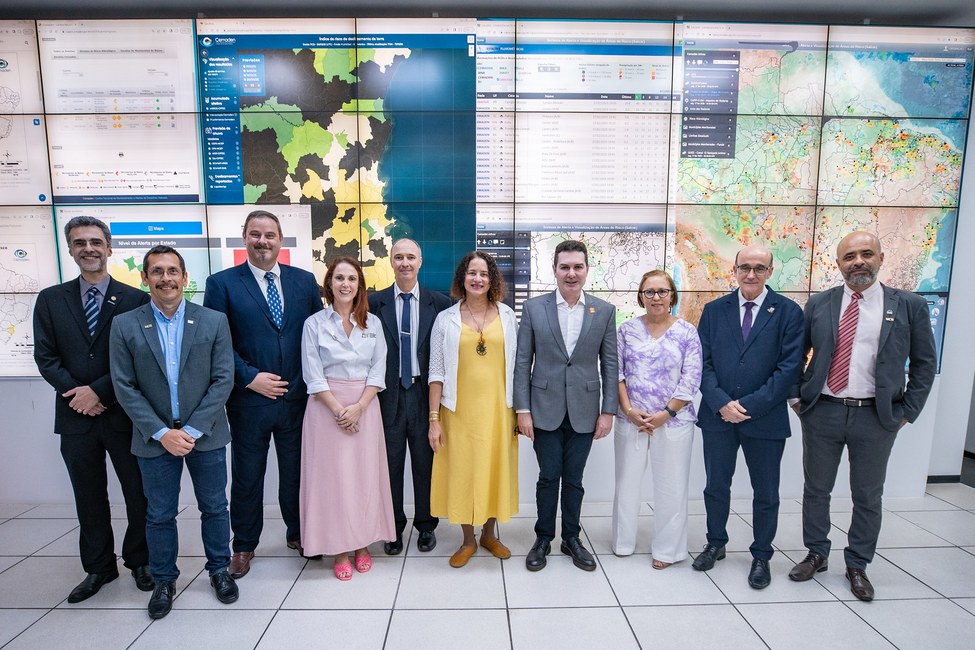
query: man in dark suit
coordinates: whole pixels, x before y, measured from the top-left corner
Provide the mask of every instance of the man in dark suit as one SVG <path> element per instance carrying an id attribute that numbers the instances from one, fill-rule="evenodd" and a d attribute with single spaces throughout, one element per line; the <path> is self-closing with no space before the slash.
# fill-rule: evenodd
<path id="1" fill-rule="evenodd" d="M 109 370 L 109 335 L 113 318 L 148 302 L 146 293 L 110 278 L 106 265 L 112 252 L 110 228 L 100 220 L 86 215 L 71 219 L 64 227 L 69 252 L 80 268 L 81 277 L 40 292 L 34 309 L 35 361 L 43 378 L 56 389 L 55 433 L 60 435 L 60 448 L 72 485 L 80 527 L 80 555 L 87 577 L 68 595 L 68 603 L 78 603 L 96 594 L 103 585 L 119 576 L 112 531 L 105 454 L 110 456 L 122 489 L 128 522 L 122 546 L 123 565 L 131 570 L 138 588 L 149 592 L 154 586 L 149 570 L 145 530 L 146 502 L 137 461 L 130 451 L 131 422 L 116 400 Z"/>
<path id="2" fill-rule="evenodd" d="M 428 439 L 428 372 L 430 352 L 430 333 L 437 314 L 451 305 L 450 299 L 440 293 L 431 291 L 419 285 L 417 275 L 422 263 L 421 250 L 415 241 L 406 238 L 395 241 L 390 252 L 390 260 L 395 276 L 395 284 L 368 297 L 370 311 L 381 318 L 388 351 L 387 357 L 386 388 L 378 396 L 383 420 L 396 528 L 396 540 L 384 544 L 385 553 L 392 555 L 400 554 L 403 548 L 402 538 L 407 522 L 404 506 L 404 476 L 407 447 L 410 455 L 415 508 L 413 525 L 418 531 L 417 548 L 426 553 L 436 546 L 435 529 L 439 520 L 430 514 L 430 493 L 433 452 Z"/>
<path id="3" fill-rule="evenodd" d="M 224 406 L 233 386 L 233 353 L 225 315 L 185 301 L 182 293 L 188 281 L 183 258 L 174 248 L 159 245 L 149 250 L 143 261 L 142 280 L 150 289 L 151 303 L 116 318 L 110 337 L 110 359 L 113 384 L 120 403 L 132 419 L 131 450 L 138 458 L 148 503 L 147 526 L 150 566 L 156 584 L 148 604 L 148 615 L 157 620 L 170 612 L 179 571 L 177 565 L 178 542 L 176 517 L 179 510 L 180 483 L 184 462 L 190 474 L 201 517 L 201 530 L 209 579 L 219 601 L 230 604 L 238 599 L 238 588 L 226 569 L 230 564 L 230 533 L 226 491 L 227 477 L 225 448 L 231 437 Z"/>
<path id="4" fill-rule="evenodd" d="M 772 253 L 761 245 L 749 245 L 736 254 L 734 270 L 739 286 L 737 290 L 706 305 L 701 316 L 699 331 L 703 352 L 702 400 L 698 424 L 702 431 L 706 477 L 704 496 L 707 518 L 707 543 L 692 565 L 695 570 L 706 571 L 725 556 L 732 481 L 739 448 L 743 451 L 753 490 L 752 512 L 754 537 L 750 549 L 753 559 L 748 578 L 749 585 L 756 589 L 764 589 L 771 581 L 769 562 L 773 554 L 772 542 L 777 529 L 780 465 L 786 438 L 791 435 L 786 401 L 800 371 L 802 335 L 802 312 L 797 304 L 765 286 L 773 270 Z"/>
<path id="5" fill-rule="evenodd" d="M 230 572 L 236 580 L 247 574 L 263 528 L 264 484 L 270 443 L 273 436 L 278 464 L 278 501 L 285 526 L 287 546 L 301 553 L 299 510 L 301 431 L 307 395 L 301 367 L 301 337 L 305 319 L 323 308 L 320 291 L 314 276 L 310 272 L 277 262 L 283 235 L 278 217 L 264 210 L 255 210 L 246 217 L 243 228 L 243 238 L 248 254 L 247 262 L 212 275 L 207 280 L 203 305 L 226 314 L 232 334 L 235 368 L 235 386 L 226 408 L 232 432 L 232 475 L 230 512 L 234 552 Z"/>
<path id="6" fill-rule="evenodd" d="M 889 456 L 898 431 L 920 415 L 936 374 L 936 350 L 926 301 L 916 294 L 882 285 L 876 279 L 884 258 L 879 239 L 869 232 L 853 232 L 838 244 L 836 262 L 846 283 L 813 296 L 806 305 L 804 352 L 814 351 L 799 383 L 797 408 L 802 423 L 804 481 L 803 504 L 803 539 L 809 553 L 789 574 L 794 581 L 805 581 L 827 568 L 830 549 L 830 497 L 844 446 L 848 449 L 853 513 L 845 552 L 846 575 L 854 595 L 865 602 L 874 599 L 874 589 L 864 572 L 874 555 L 881 526 L 883 490 Z M 909 360 L 908 379 L 905 387 L 905 365 Z"/>
<path id="7" fill-rule="evenodd" d="M 526 557 L 526 567 L 531 571 L 543 570 L 555 532 L 555 523 L 561 482 L 561 552 L 571 556 L 576 567 L 589 571 L 596 570 L 595 560 L 579 539 L 581 506 L 584 494 L 583 474 L 593 440 L 601 439 L 611 432 L 613 418 L 618 409 L 618 363 L 615 312 L 614 306 L 582 291 L 589 271 L 587 247 L 581 241 L 567 240 L 556 245 L 553 267 L 558 289 L 523 302 L 514 373 L 514 405 L 518 415 L 518 431 L 532 440 L 539 465 L 539 478 L 536 486 L 537 520 L 535 525 L 536 541 Z"/>

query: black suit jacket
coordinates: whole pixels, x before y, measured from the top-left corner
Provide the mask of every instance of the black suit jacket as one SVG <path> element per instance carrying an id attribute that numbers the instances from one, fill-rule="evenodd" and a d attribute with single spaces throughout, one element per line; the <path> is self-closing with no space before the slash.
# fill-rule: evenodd
<path id="1" fill-rule="evenodd" d="M 378 395 L 384 426 L 389 427 L 392 423 L 398 405 L 399 363 L 400 356 L 399 335 L 399 327 L 397 322 L 394 285 L 373 294 L 369 297 L 369 307 L 371 312 L 379 317 L 382 323 L 387 346 L 387 363 L 386 382 L 387 390 L 381 391 Z M 421 286 L 419 301 L 419 321 L 417 345 L 417 352 L 420 374 L 420 387 L 425 404 L 428 400 L 428 388 L 430 345 L 430 333 L 437 315 L 451 305 L 450 299 L 441 293 L 428 290 Z"/>
<path id="2" fill-rule="evenodd" d="M 56 391 L 55 434 L 86 434 L 95 427 L 109 427 L 127 432 L 131 431 L 131 421 L 117 402 L 109 371 L 109 335 L 114 318 L 149 302 L 148 294 L 114 279 L 110 280 L 107 293 L 104 298 L 94 336 L 89 334 L 80 292 L 80 279 L 75 279 L 43 290 L 38 296 L 33 315 L 35 361 L 42 376 Z M 69 408 L 70 399 L 62 397 L 63 393 L 83 385 L 90 386 L 107 410 L 96 417 L 80 414 Z"/>

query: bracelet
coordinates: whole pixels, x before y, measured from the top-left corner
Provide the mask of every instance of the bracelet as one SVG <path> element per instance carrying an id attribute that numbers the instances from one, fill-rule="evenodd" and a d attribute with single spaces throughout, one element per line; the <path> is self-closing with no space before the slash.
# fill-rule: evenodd
<path id="1" fill-rule="evenodd" d="M 440 413 L 436 411 L 431 411 L 429 414 L 429 420 L 430 422 L 439 421 L 440 419 Z"/>
<path id="2" fill-rule="evenodd" d="M 668 406 L 670 405 L 665 405 L 664 409 L 672 418 L 677 416 L 677 411 L 676 411 Z"/>

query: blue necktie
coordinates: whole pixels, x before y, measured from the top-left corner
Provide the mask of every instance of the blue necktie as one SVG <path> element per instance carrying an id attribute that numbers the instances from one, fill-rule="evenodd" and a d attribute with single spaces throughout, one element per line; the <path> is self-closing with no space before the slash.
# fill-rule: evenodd
<path id="1" fill-rule="evenodd" d="M 277 328 L 281 328 L 283 317 L 283 310 L 281 300 L 275 282 L 275 274 L 272 272 L 268 272 L 264 275 L 267 282 L 267 300 L 272 319 Z"/>
<path id="2" fill-rule="evenodd" d="M 94 336 L 100 310 L 97 301 L 97 296 L 99 292 L 96 286 L 91 286 L 87 292 L 86 297 L 87 295 L 84 311 L 90 335 Z"/>
<path id="3" fill-rule="evenodd" d="M 743 342 L 747 341 L 753 322 L 752 310 L 757 304 L 753 302 L 749 301 L 743 304 L 746 310 L 742 322 L 742 336 Z"/>
<path id="4" fill-rule="evenodd" d="M 412 386 L 413 381 L 412 358 L 411 325 L 411 293 L 401 293 L 400 296 L 403 300 L 400 333 L 400 366 L 401 384 L 405 388 Z"/>

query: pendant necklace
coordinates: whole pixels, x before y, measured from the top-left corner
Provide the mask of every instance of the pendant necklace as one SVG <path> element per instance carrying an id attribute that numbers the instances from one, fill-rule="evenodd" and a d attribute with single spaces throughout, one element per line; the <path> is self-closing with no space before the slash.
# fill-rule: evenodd
<path id="1" fill-rule="evenodd" d="M 484 317 L 482 318 L 481 323 L 478 323 L 474 313 L 468 305 L 465 305 L 476 325 L 478 326 L 477 331 L 479 335 L 479 339 L 476 346 L 476 351 L 478 355 L 485 356 L 487 352 L 485 341 L 483 335 L 483 324 L 487 314 L 487 310 L 485 310 Z"/>

